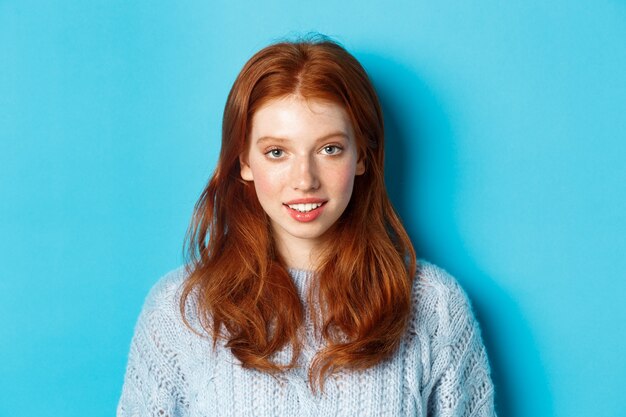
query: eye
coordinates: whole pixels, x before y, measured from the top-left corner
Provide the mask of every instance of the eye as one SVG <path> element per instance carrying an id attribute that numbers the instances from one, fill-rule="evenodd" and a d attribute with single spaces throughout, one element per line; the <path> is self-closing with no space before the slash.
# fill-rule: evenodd
<path id="1" fill-rule="evenodd" d="M 322 150 L 323 153 L 327 155 L 334 155 L 339 154 L 342 150 L 343 149 L 339 146 L 335 145 L 326 145 Z"/>
<path id="2" fill-rule="evenodd" d="M 271 159 L 277 159 L 283 156 L 284 152 L 282 149 L 274 148 L 275 149 L 271 149 L 265 154 Z"/>

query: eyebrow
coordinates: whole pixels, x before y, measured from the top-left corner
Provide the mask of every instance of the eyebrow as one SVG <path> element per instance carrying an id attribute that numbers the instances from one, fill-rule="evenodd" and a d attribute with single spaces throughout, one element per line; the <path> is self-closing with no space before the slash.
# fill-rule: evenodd
<path id="1" fill-rule="evenodd" d="M 349 137 L 346 133 L 341 131 L 336 131 L 338 132 L 333 132 L 320 137 L 315 142 L 321 142 L 329 139 L 335 137 L 342 137 L 345 139 L 349 139 Z M 261 144 L 268 141 L 279 142 L 287 142 L 291 141 L 290 139 L 278 137 L 270 136 L 263 136 L 256 140 L 256 144 Z"/>

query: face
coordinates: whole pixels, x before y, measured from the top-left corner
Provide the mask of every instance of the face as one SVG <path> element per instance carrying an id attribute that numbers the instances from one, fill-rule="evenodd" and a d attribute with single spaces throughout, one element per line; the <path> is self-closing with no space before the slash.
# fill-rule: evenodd
<path id="1" fill-rule="evenodd" d="M 270 219 L 273 232 L 279 246 L 297 248 L 320 244 L 324 235 L 343 213 L 351 198 L 355 176 L 364 173 L 364 162 L 358 160 L 358 152 L 351 123 L 344 109 L 339 105 L 325 101 L 307 100 L 297 96 L 289 96 L 264 104 L 253 116 L 246 154 L 240 156 L 241 176 L 244 180 L 253 182 L 259 202 Z"/>

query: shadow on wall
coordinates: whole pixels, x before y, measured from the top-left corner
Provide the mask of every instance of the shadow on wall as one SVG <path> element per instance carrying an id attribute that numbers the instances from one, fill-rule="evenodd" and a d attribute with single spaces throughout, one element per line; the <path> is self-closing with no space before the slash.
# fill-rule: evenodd
<path id="1" fill-rule="evenodd" d="M 377 89 L 384 111 L 386 127 L 386 180 L 389 194 L 415 245 L 418 256 L 438 264 L 458 279 L 468 294 L 481 327 L 491 366 L 496 392 L 496 408 L 499 415 L 508 417 L 551 416 L 553 406 L 547 383 L 547 376 L 541 362 L 531 330 L 514 298 L 497 285 L 497 277 L 490 277 L 483 273 L 476 260 L 468 256 L 454 216 L 455 193 L 456 157 L 455 135 L 443 105 L 420 77 L 410 68 L 382 55 L 356 53 L 359 59 L 367 69 Z M 434 236 L 438 244 L 433 245 Z"/>

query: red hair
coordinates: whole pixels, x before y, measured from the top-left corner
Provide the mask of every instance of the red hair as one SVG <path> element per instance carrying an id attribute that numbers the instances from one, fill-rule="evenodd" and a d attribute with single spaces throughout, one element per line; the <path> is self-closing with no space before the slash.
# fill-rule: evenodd
<path id="1" fill-rule="evenodd" d="M 334 102 L 344 107 L 351 120 L 360 156 L 365 162 L 365 174 L 356 176 L 352 197 L 344 213 L 327 233 L 327 242 L 321 253 L 307 301 L 322 309 L 314 320 L 315 328 L 327 342 L 326 347 L 317 353 L 309 370 L 309 382 L 313 390 L 317 383 L 322 389 L 326 377 L 339 369 L 364 369 L 374 366 L 394 353 L 405 331 L 411 306 L 411 285 L 416 269 L 415 253 L 410 240 L 388 198 L 384 182 L 384 136 L 382 112 L 374 89 L 365 71 L 356 59 L 337 43 L 325 39 L 278 43 L 260 50 L 244 65 L 229 94 L 223 116 L 221 153 L 216 169 L 196 205 L 185 243 L 189 261 L 180 306 L 185 318 L 186 302 L 192 293 L 197 299 L 196 306 L 203 328 L 213 336 L 214 347 L 220 337 L 244 367 L 270 372 L 279 372 L 295 366 L 302 347 L 303 307 L 296 288 L 275 246 L 268 218 L 259 203 L 252 183 L 241 180 L 239 157 L 245 150 L 252 117 L 257 109 L 269 101 L 291 95 Z M 274 363 L 271 356 L 289 344 L 293 353 L 290 364 Z"/>

